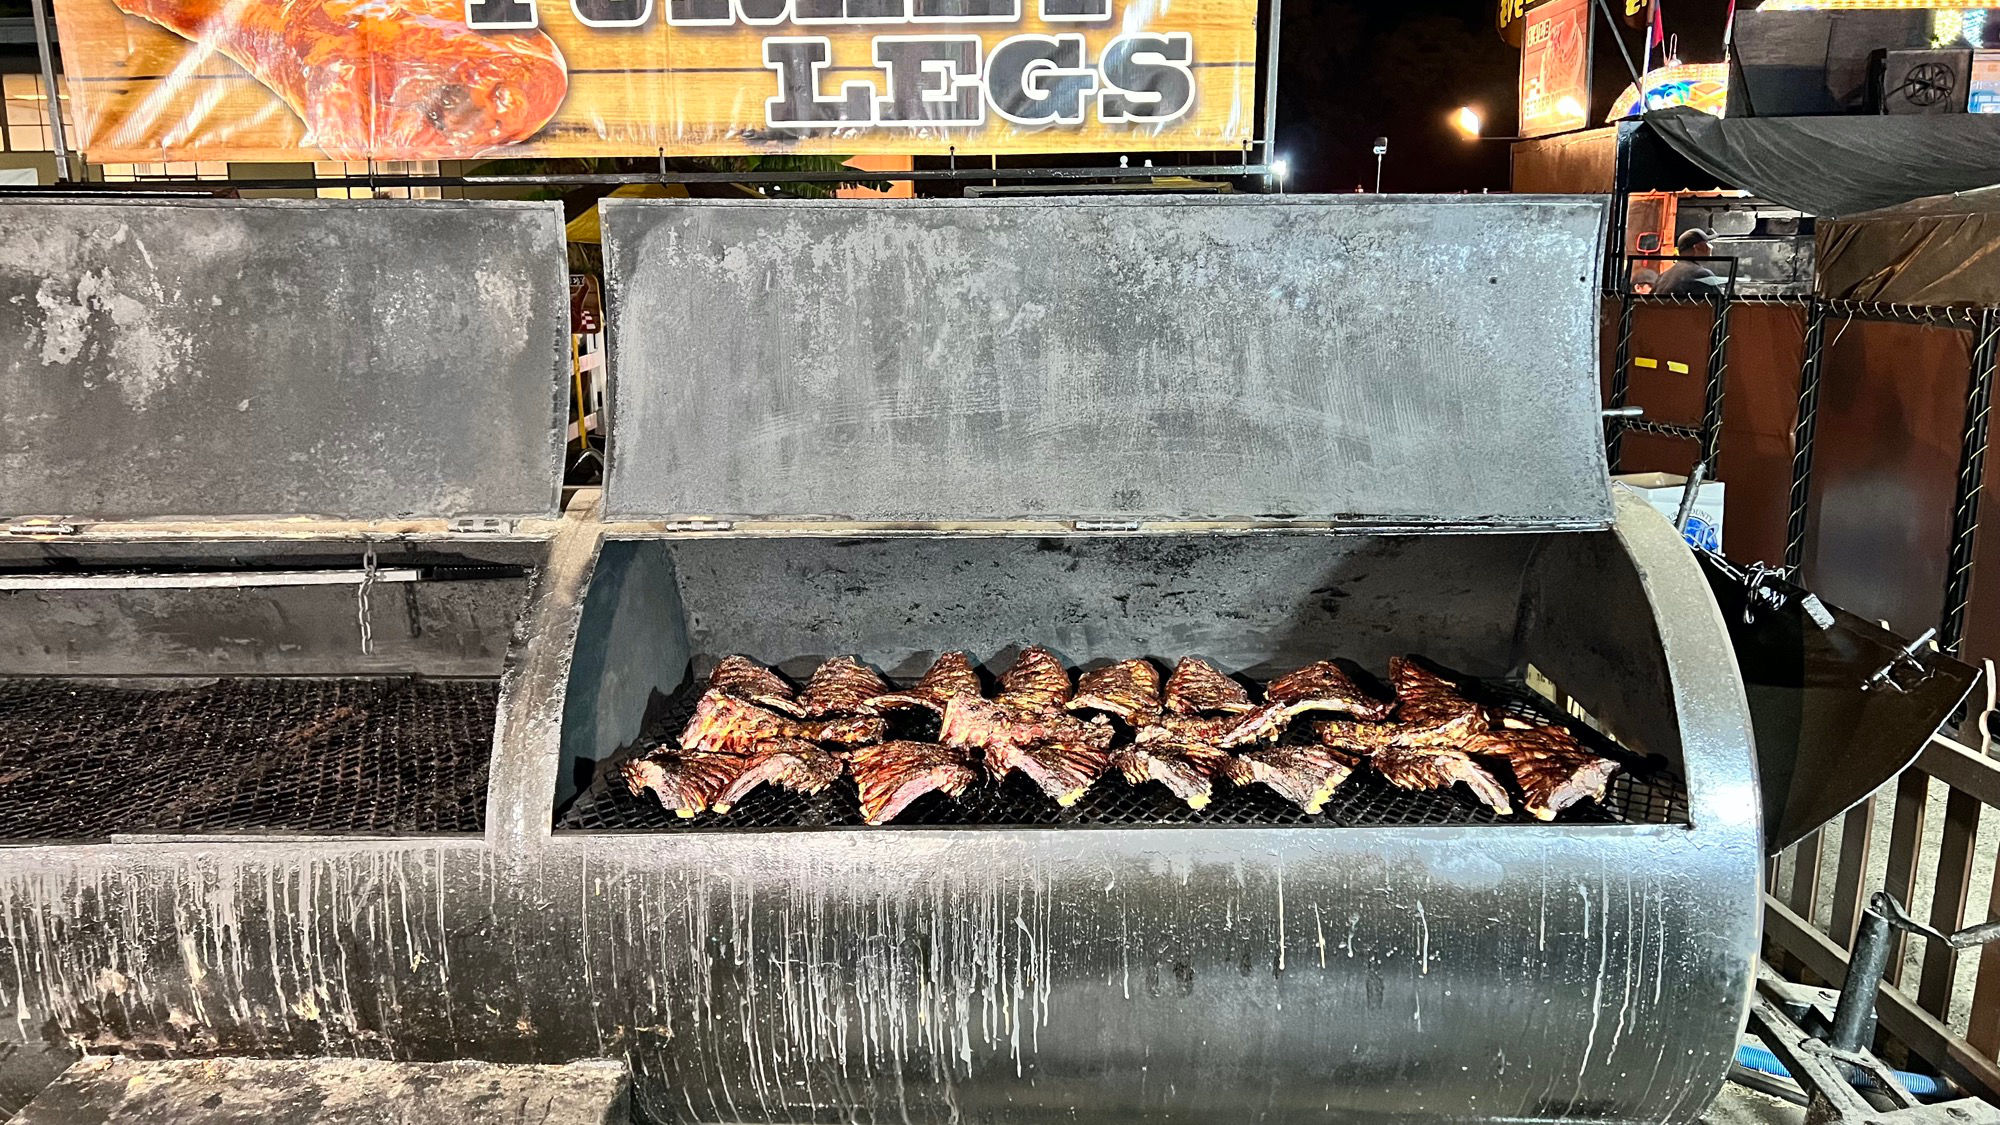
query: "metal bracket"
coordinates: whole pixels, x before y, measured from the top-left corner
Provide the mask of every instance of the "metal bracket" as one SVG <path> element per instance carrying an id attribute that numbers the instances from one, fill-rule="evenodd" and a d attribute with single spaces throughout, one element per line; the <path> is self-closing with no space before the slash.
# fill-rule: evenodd
<path id="1" fill-rule="evenodd" d="M 666 523 L 666 529 L 671 532 L 712 532 L 731 531 L 734 526 L 733 521 L 721 520 L 679 520 Z"/>
<path id="2" fill-rule="evenodd" d="M 39 517 L 18 520 L 5 525 L 6 534 L 11 536 L 32 537 L 51 537 L 76 535 L 81 531 L 81 525 L 56 519 Z"/>
<path id="3" fill-rule="evenodd" d="M 1121 521 L 1117 520 L 1086 520 L 1081 519 L 1072 521 L 1073 529 L 1080 532 L 1134 532 L 1141 529 L 1143 522 L 1134 520 Z"/>
<path id="4" fill-rule="evenodd" d="M 463 517 L 450 520 L 447 531 L 454 534 L 500 535 L 511 533 L 514 526 L 513 521 L 496 517 Z"/>
<path id="5" fill-rule="evenodd" d="M 1906 693 L 1908 689 L 1894 678 L 1894 672 L 1905 663 L 1920 673 L 1929 674 L 1927 669 L 1916 654 L 1937 636 L 1938 629 L 1932 628 L 1906 646 L 1900 653 L 1867 679 L 1861 687 L 1864 692 L 1884 684 L 1899 693 Z"/>

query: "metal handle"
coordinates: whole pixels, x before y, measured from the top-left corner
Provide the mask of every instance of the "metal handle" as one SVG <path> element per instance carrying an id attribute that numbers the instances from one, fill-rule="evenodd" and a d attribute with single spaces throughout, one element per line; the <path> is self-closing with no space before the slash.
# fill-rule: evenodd
<path id="1" fill-rule="evenodd" d="M 1643 417 L 1645 408 L 1638 406 L 1629 406 L 1625 406 L 1605 409 L 1600 412 L 1604 418 L 1621 418 L 1634 419 Z"/>

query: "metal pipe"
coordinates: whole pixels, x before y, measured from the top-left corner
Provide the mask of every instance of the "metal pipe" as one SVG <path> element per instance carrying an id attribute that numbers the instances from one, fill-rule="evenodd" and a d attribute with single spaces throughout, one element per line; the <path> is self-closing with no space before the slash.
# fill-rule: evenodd
<path id="1" fill-rule="evenodd" d="M 46 0 L 31 0 L 33 20 L 38 50 L 41 76 L 47 101 L 52 145 L 58 181 L 68 182 L 71 177 L 68 149 L 49 30 Z"/>
<path id="2" fill-rule="evenodd" d="M 1280 61 L 1281 0 L 1267 0 L 1269 9 L 1265 52 L 1266 64 L 1263 123 L 1264 132 L 1263 163 L 1268 166 L 1276 163 L 1275 137 Z"/>
<path id="3" fill-rule="evenodd" d="M 1893 945 L 1894 929 L 1890 919 L 1871 906 L 1864 913 L 1850 952 L 1848 972 L 1836 1007 L 1829 1043 L 1838 1050 L 1856 1054 L 1870 1047 L 1874 1029 L 1876 992 L 1886 973 Z"/>
<path id="4" fill-rule="evenodd" d="M 365 580 L 377 583 L 413 583 L 423 580 L 421 570 L 410 568 L 372 571 L 358 570 L 172 573 L 138 574 L 58 574 L 0 575 L 0 591 L 62 591 L 103 589 L 113 590 L 288 587 L 343 585 L 359 585 Z"/>

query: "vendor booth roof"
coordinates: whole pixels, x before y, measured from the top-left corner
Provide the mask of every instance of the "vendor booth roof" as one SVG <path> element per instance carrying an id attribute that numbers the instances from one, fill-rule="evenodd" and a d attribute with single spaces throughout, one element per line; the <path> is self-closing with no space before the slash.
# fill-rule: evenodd
<path id="1" fill-rule="evenodd" d="M 2000 306 L 2000 188 L 1926 199 L 1818 225 L 1816 294 L 1826 298 L 1922 306 L 1971 304 Z"/>
<path id="2" fill-rule="evenodd" d="M 1718 118 L 1682 106 L 1647 114 L 1646 123 L 1685 157 L 1730 186 L 1807 213 L 1822 216 L 1852 215 L 1928 197 L 2000 184 L 2000 116 L 1975 115 Z"/>

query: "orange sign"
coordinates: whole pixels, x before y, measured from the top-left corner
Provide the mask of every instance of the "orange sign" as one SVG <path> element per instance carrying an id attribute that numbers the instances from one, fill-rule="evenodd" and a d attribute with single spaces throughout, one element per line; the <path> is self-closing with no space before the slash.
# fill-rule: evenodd
<path id="1" fill-rule="evenodd" d="M 85 154 L 101 162 L 464 159 L 481 157 L 710 155 L 777 152 L 967 154 L 1239 149 L 1249 141 L 1256 116 L 1257 3 L 1251 0 L 647 0 L 56 0 L 65 69 Z"/>
<path id="2" fill-rule="evenodd" d="M 1538 137 L 1582 128 L 1589 124 L 1591 0 L 1549 0 L 1529 10 L 1524 20 L 1520 86 L 1520 134 L 1525 137 Z"/>

